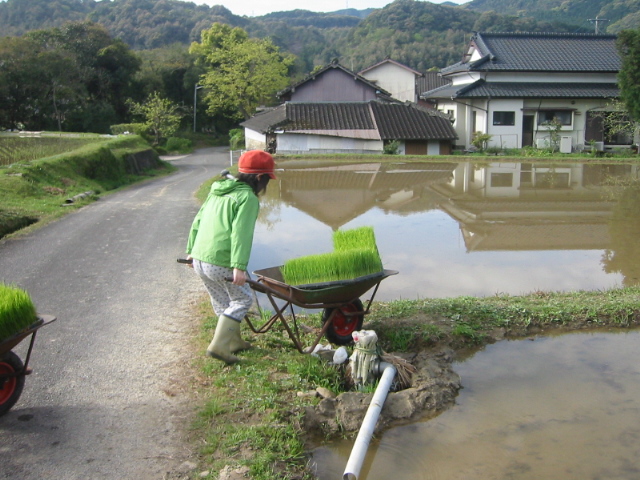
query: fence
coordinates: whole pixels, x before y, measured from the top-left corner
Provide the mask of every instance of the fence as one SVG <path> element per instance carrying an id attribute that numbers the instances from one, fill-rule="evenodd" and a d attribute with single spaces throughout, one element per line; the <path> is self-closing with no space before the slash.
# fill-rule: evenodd
<path id="1" fill-rule="evenodd" d="M 230 153 L 230 163 L 229 165 L 231 166 L 238 161 L 239 157 L 246 151 L 244 150 L 230 150 L 229 155 Z"/>

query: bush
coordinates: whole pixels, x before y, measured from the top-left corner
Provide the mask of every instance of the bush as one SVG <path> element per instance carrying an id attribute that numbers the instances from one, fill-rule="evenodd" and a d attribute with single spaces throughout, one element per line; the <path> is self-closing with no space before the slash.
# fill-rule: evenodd
<path id="1" fill-rule="evenodd" d="M 167 152 L 172 153 L 187 153 L 191 152 L 192 148 L 192 141 L 188 139 L 184 138 L 176 137 L 169 137 L 164 148 Z"/>
<path id="2" fill-rule="evenodd" d="M 488 141 L 492 138 L 492 135 L 484 133 L 478 131 L 473 134 L 472 145 L 480 150 L 484 150 L 487 146 Z"/>
<path id="3" fill-rule="evenodd" d="M 398 154 L 399 147 L 399 143 L 396 139 L 385 144 L 383 148 L 383 153 L 389 155 L 394 155 Z"/>
<path id="4" fill-rule="evenodd" d="M 114 135 L 135 134 L 142 136 L 144 138 L 147 133 L 147 130 L 144 124 L 140 123 L 131 123 L 127 124 L 116 124 L 110 126 L 111 133 Z"/>
<path id="5" fill-rule="evenodd" d="M 229 144 L 231 150 L 236 150 L 243 149 L 245 145 L 244 129 L 231 129 L 229 132 Z"/>

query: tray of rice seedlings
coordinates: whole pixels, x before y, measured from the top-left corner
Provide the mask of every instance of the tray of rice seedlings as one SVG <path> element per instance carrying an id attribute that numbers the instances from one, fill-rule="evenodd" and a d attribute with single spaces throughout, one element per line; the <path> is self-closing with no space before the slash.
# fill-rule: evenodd
<path id="1" fill-rule="evenodd" d="M 399 273 L 396 271 L 383 269 L 382 262 L 376 245 L 372 227 L 364 227 L 356 229 L 334 232 L 334 252 L 306 256 L 286 261 L 284 265 L 255 271 L 253 273 L 259 277 L 259 282 L 266 285 L 282 297 L 290 300 L 300 306 L 325 303 L 338 303 L 355 299 L 387 277 Z"/>
<path id="2" fill-rule="evenodd" d="M 286 261 L 282 268 L 284 282 L 291 285 L 301 287 L 339 281 L 350 280 L 363 276 L 374 274 L 382 271 L 382 264 L 378 252 L 371 249 L 353 249 L 322 254 L 311 255 Z"/>
<path id="3" fill-rule="evenodd" d="M 0 286 L 0 345 L 14 337 L 26 331 L 40 321 L 36 312 L 36 309 L 28 293 L 22 289 L 2 283 Z"/>
<path id="4" fill-rule="evenodd" d="M 373 227 L 366 226 L 347 230 L 338 230 L 333 233 L 333 243 L 334 251 L 344 251 L 354 249 L 370 249 L 375 251 L 379 256 Z"/>

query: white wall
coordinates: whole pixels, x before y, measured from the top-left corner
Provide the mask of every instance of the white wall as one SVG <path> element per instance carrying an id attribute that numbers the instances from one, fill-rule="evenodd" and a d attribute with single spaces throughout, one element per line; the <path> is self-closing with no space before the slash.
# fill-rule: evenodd
<path id="1" fill-rule="evenodd" d="M 383 142 L 380 140 L 371 140 L 304 134 L 285 133 L 277 135 L 277 153 L 381 153 L 383 150 Z"/>
<path id="2" fill-rule="evenodd" d="M 266 148 L 266 136 L 256 131 L 246 128 L 245 129 L 244 133 L 245 135 L 245 149 L 250 150 L 254 149 L 258 149 L 262 150 Z"/>
<path id="3" fill-rule="evenodd" d="M 389 63 L 384 63 L 364 73 L 361 75 L 390 93 L 394 98 L 404 101 L 417 102 L 416 91 L 416 78 L 415 74 L 400 66 Z"/>
<path id="4" fill-rule="evenodd" d="M 492 137 L 488 143 L 488 147 L 509 148 L 520 148 L 522 144 L 522 134 L 523 100 L 517 99 L 505 99 L 503 100 L 491 100 L 489 104 L 487 120 L 488 122 L 487 131 Z M 514 125 L 493 125 L 494 112 L 514 112 L 515 120 Z"/>

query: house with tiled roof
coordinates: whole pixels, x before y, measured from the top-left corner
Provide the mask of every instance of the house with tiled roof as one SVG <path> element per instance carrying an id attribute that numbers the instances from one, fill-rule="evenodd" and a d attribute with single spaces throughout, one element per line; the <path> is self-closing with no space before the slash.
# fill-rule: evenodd
<path id="1" fill-rule="evenodd" d="M 365 101 L 377 99 L 391 99 L 390 93 L 366 78 L 346 68 L 334 60 L 329 64 L 313 72 L 298 82 L 277 93 L 277 97 L 282 101 L 305 102 L 324 102 Z"/>
<path id="2" fill-rule="evenodd" d="M 401 101 L 407 101 L 417 103 L 418 99 L 418 95 L 416 89 L 417 81 L 423 74 L 401 63 L 387 57 L 384 60 L 362 70 L 358 74 L 391 93 L 394 98 Z"/>
<path id="3" fill-rule="evenodd" d="M 376 99 L 360 102 L 287 102 L 277 107 L 254 116 L 241 124 L 245 129 L 245 143 L 247 149 L 268 149 L 274 153 L 287 154 L 314 153 L 367 153 L 378 154 L 384 152 L 384 145 L 395 140 L 398 144 L 398 153 L 416 155 L 438 155 L 449 154 L 456 135 L 450 120 L 447 116 L 435 110 L 422 107 L 410 102 L 383 102 Z"/>
<path id="4" fill-rule="evenodd" d="M 434 103 L 439 110 L 451 116 L 459 139 L 459 148 L 469 148 L 475 132 L 491 134 L 489 146 L 504 148 L 520 148 L 525 146 L 548 147 L 557 141 L 560 151 L 565 153 L 583 149 L 593 142 L 600 142 L 605 146 L 629 146 L 633 140 L 622 135 L 612 135 L 604 128 L 601 113 L 610 109 L 611 100 L 620 97 L 616 79 L 621 63 L 616 47 L 616 37 L 611 35 L 536 33 L 474 33 L 462 61 L 441 70 L 440 75 L 452 83 L 423 92 L 420 98 Z"/>

